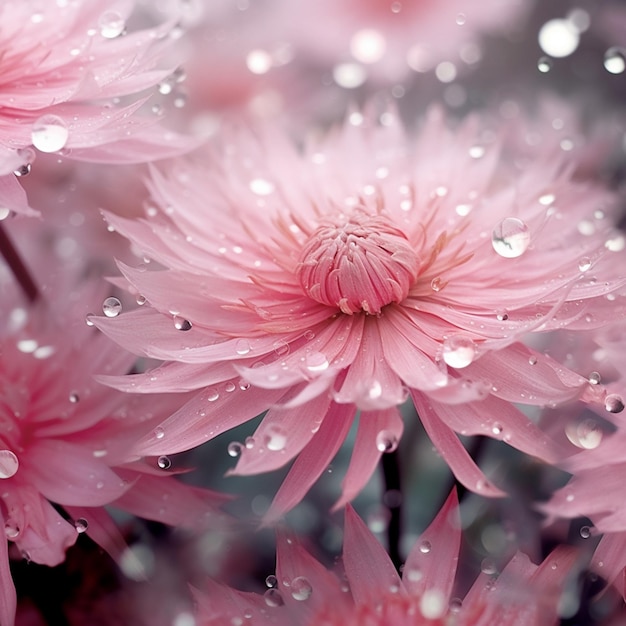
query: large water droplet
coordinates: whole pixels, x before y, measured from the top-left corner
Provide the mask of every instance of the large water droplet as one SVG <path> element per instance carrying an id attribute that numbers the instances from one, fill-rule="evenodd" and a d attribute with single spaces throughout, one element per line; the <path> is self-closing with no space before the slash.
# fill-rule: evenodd
<path id="1" fill-rule="evenodd" d="M 591 535 L 591 530 L 589 526 L 582 526 L 580 529 L 580 536 L 584 539 L 588 539 Z"/>
<path id="2" fill-rule="evenodd" d="M 189 331 L 192 327 L 192 325 L 190 321 L 175 316 L 174 321 L 174 326 L 177 330 L 184 331 Z"/>
<path id="3" fill-rule="evenodd" d="M 66 124 L 59 116 L 48 114 L 41 117 L 33 123 L 31 134 L 31 139 L 34 146 L 42 152 L 49 153 L 56 152 L 65 147 L 69 136 L 69 132 Z"/>
<path id="4" fill-rule="evenodd" d="M 16 455 L 10 450 L 5 449 L 0 451 L 0 479 L 9 479 L 17 473 L 19 466 L 19 461 Z"/>
<path id="5" fill-rule="evenodd" d="M 430 553 L 432 547 L 430 542 L 426 540 L 422 541 L 419 545 L 419 550 L 422 554 L 426 554 Z"/>
<path id="6" fill-rule="evenodd" d="M 267 590 L 264 594 L 264 599 L 266 606 L 274 608 L 279 607 L 283 605 L 284 601 L 279 589 L 272 588 Z"/>
<path id="7" fill-rule="evenodd" d="M 125 21 L 121 14 L 116 11 L 106 11 L 99 16 L 98 25 L 101 34 L 104 38 L 113 39 L 121 35 L 124 31 L 126 26 Z"/>
<path id="8" fill-rule="evenodd" d="M 382 430 L 377 434 L 376 441 L 376 446 L 379 451 L 384 453 L 388 453 L 392 452 L 397 449 L 398 445 L 398 440 L 397 436 L 393 433 L 386 430 Z"/>
<path id="9" fill-rule="evenodd" d="M 87 531 L 88 529 L 88 521 L 84 518 L 79 518 L 74 521 L 74 526 L 77 532 L 77 533 L 81 534 Z"/>
<path id="10" fill-rule="evenodd" d="M 312 372 L 322 372 L 329 368 L 329 363 L 325 355 L 319 352 L 311 352 L 306 354 L 305 360 L 307 369 Z"/>
<path id="11" fill-rule="evenodd" d="M 104 300 L 102 308 L 103 312 L 106 317 L 113 318 L 118 316 L 122 309 L 122 303 L 118 298 L 114 297 L 109 297 Z"/>
<path id="12" fill-rule="evenodd" d="M 498 572 L 496 564 L 494 560 L 490 558 L 484 558 L 481 563 L 481 569 L 482 573 L 489 575 L 494 575 Z"/>
<path id="13" fill-rule="evenodd" d="M 442 347 L 442 356 L 444 361 L 447 365 L 456 369 L 464 368 L 470 365 L 476 356 L 476 347 L 474 343 L 470 338 L 460 335 L 455 335 L 444 340 Z"/>
<path id="14" fill-rule="evenodd" d="M 580 420 L 575 420 L 566 425 L 565 432 L 566 436 L 571 443 L 580 448 L 589 450 L 597 448 L 600 444 L 604 436 L 604 432 L 597 421 L 593 419 L 584 419 Z"/>
<path id="15" fill-rule="evenodd" d="M 607 71 L 612 74 L 620 74 L 624 72 L 626 68 L 626 51 L 624 48 L 616 47 L 611 47 L 606 52 L 604 56 L 604 66 Z"/>
<path id="16" fill-rule="evenodd" d="M 285 432 L 280 426 L 272 425 L 268 427 L 265 437 L 265 445 L 268 450 L 279 451 L 284 449 L 287 443 L 287 437 Z"/>
<path id="17" fill-rule="evenodd" d="M 168 456 L 162 455 L 164 456 L 159 456 L 157 460 L 157 464 L 160 469 L 166 470 L 170 468 L 172 464 L 170 459 Z"/>
<path id="18" fill-rule="evenodd" d="M 557 58 L 563 58 L 568 56 L 574 52 L 578 46 L 580 38 L 580 32 L 570 20 L 564 19 L 552 19 L 545 23 L 541 28 L 538 35 L 539 44 L 544 53 Z"/>
<path id="19" fill-rule="evenodd" d="M 588 271 L 591 267 L 592 263 L 589 257 L 584 257 L 579 260 L 578 267 L 579 271 L 584 272 Z"/>
<path id="20" fill-rule="evenodd" d="M 492 245 L 497 254 L 505 258 L 515 258 L 521 256 L 527 249 L 530 243 L 530 233 L 527 225 L 521 220 L 517 218 L 504 218 L 494 229 L 492 233 Z"/>
<path id="21" fill-rule="evenodd" d="M 621 396 L 617 394 L 608 394 L 605 399 L 605 408 L 607 412 L 612 413 L 621 413 L 624 409 L 625 405 Z"/>
<path id="22" fill-rule="evenodd" d="M 265 583 L 268 588 L 272 588 L 276 587 L 278 583 L 277 578 L 275 575 L 268 575 L 265 580 Z"/>
<path id="23" fill-rule="evenodd" d="M 244 447 L 240 442 L 232 441 L 234 442 L 229 443 L 227 449 L 229 456 L 235 458 L 240 456 L 242 451 Z"/>
<path id="24" fill-rule="evenodd" d="M 299 601 L 303 601 L 307 600 L 311 596 L 313 589 L 311 584 L 308 579 L 303 576 L 295 577 L 291 582 L 291 594 L 294 599 Z"/>
<path id="25" fill-rule="evenodd" d="M 245 339 L 240 339 L 236 341 L 235 347 L 236 353 L 241 356 L 245 356 L 251 351 L 251 347 L 249 342 Z"/>

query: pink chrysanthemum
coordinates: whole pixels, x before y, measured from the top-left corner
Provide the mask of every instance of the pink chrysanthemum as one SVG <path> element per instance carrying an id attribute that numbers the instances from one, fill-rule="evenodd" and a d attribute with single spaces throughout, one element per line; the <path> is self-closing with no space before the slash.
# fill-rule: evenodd
<path id="1" fill-rule="evenodd" d="M 156 404 L 148 398 L 131 398 L 102 386 L 93 380 L 93 371 L 126 371 L 133 359 L 103 340 L 82 323 L 78 326 L 69 322 L 67 332 L 51 321 L 50 314 L 16 308 L 11 312 L 5 311 L 0 351 L 2 355 L 0 378 L 2 386 L 0 449 L 0 518 L 7 539 L 21 551 L 23 557 L 38 563 L 53 566 L 63 561 L 66 548 L 74 543 L 79 533 L 85 532 L 116 559 L 122 558 L 125 548 L 124 538 L 103 506 L 110 505 L 146 518 L 179 526 L 195 527 L 221 518 L 218 508 L 227 498 L 216 493 L 184 485 L 168 473 L 171 463 L 167 457 L 137 462 L 130 452 L 135 441 L 162 420 L 175 406 L 165 397 Z M 0 625 L 11 626 L 16 600 L 9 567 L 10 544 L 3 540 L 0 544 Z"/>
<path id="2" fill-rule="evenodd" d="M 177 164 L 167 175 L 154 171 L 151 187 L 155 202 L 145 219 L 132 221 L 110 215 L 110 223 L 142 252 L 168 269 L 153 272 L 121 266 L 127 281 L 152 305 L 115 319 L 95 318 L 98 327 L 131 351 L 169 362 L 148 374 L 105 380 L 123 390 L 141 392 L 203 390 L 136 447 L 137 454 L 164 454 L 190 449 L 268 410 L 259 428 L 242 448 L 235 474 L 249 474 L 276 469 L 297 457 L 266 518 L 271 521 L 295 505 L 331 462 L 360 410 L 359 427 L 338 507 L 355 496 L 371 475 L 382 453 L 394 449 L 403 431 L 398 406 L 411 396 L 428 435 L 459 480 L 470 489 L 491 497 L 502 494 L 475 465 L 455 433 L 493 437 L 550 462 L 558 456 L 554 445 L 513 403 L 551 406 L 580 397 L 600 399 L 604 390 L 520 342 L 528 333 L 566 327 L 574 329 L 599 326 L 625 311 L 622 299 L 604 297 L 625 283 L 614 249 L 621 248 L 608 218 L 613 198 L 607 190 L 573 180 L 566 156 L 541 153 L 517 163 L 515 153 L 503 153 L 497 133 L 482 132 L 473 117 L 451 132 L 439 111 L 433 110 L 415 141 L 408 141 L 394 114 L 386 111 L 379 120 L 353 112 L 343 128 L 299 154 L 278 132 L 230 133 L 209 159 Z"/>
<path id="3" fill-rule="evenodd" d="M 123 163 L 152 160 L 179 153 L 189 145 L 189 141 L 156 125 L 157 117 L 137 114 L 146 97 L 139 93 L 155 86 L 170 74 L 173 69 L 155 69 L 168 45 L 169 24 L 126 34 L 126 21 L 135 4 L 135 0 L 53 2 L 5 1 L 0 4 L 0 53 L 2 60 L 0 83 L 0 200 L 4 206 L 19 212 L 28 212 L 19 185 L 11 174 L 15 171 L 19 175 L 26 174 L 37 150 L 46 153 L 61 153 L 65 157 L 83 160 Z M 131 97 L 121 105 L 120 100 L 127 96 Z"/>
<path id="4" fill-rule="evenodd" d="M 504 626 L 548 626 L 557 623 L 559 600 L 564 586 L 576 563 L 576 551 L 567 547 L 558 548 L 539 566 L 533 565 L 525 555 L 517 553 L 496 578 L 494 570 L 480 575 L 462 600 L 453 596 L 461 536 L 456 497 L 453 493 L 411 550 L 400 578 L 384 549 L 351 507 L 346 508 L 343 560 L 345 579 L 329 571 L 309 554 L 293 535 L 279 531 L 277 549 L 276 586 L 268 590 L 263 597 L 253 593 L 244 593 L 211 581 L 206 591 L 195 591 L 199 626 L 216 626 L 246 618 L 259 625 L 344 626 L 478 626 L 498 623 Z"/>

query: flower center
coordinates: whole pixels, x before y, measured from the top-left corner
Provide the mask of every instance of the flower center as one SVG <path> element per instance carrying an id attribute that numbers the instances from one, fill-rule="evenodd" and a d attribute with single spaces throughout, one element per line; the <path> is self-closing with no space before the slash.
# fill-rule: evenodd
<path id="1" fill-rule="evenodd" d="M 337 306 L 344 314 L 352 314 L 362 311 L 369 314 L 378 314 L 384 306 L 393 302 L 400 302 L 406 297 L 420 266 L 419 258 L 404 234 L 385 217 L 356 214 L 348 222 L 340 226 L 330 225 L 320 226 L 307 241 L 301 254 L 296 271 L 300 283 L 305 293 L 315 301 L 332 306 Z"/>

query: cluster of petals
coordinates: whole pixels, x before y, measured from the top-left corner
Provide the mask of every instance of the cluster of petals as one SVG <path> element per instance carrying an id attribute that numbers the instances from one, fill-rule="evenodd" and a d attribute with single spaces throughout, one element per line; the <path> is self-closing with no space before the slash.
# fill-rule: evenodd
<path id="1" fill-rule="evenodd" d="M 134 0 L 96 1 L 88 0 L 45 2 L 7 0 L 0 4 L 2 71 L 0 78 L 0 200 L 4 206 L 20 213 L 28 213 L 29 209 L 14 172 L 18 177 L 28 173 L 37 151 L 44 153 L 59 153 L 68 158 L 101 162 L 130 163 L 170 156 L 188 148 L 189 140 L 161 127 L 156 116 L 142 114 L 140 109 L 147 99 L 146 90 L 153 88 L 172 73 L 173 68 L 157 69 L 170 44 L 168 34 L 173 25 L 169 23 L 126 34 L 126 21 L 136 5 Z"/>
<path id="2" fill-rule="evenodd" d="M 210 580 L 203 590 L 195 590 L 198 623 L 203 626 L 250 621 L 256 625 L 349 626 L 426 626 L 478 626 L 497 623 L 506 626 L 547 626 L 558 623 L 559 603 L 570 578 L 578 569 L 576 550 L 565 546 L 558 548 L 539 565 L 534 565 L 523 553 L 516 553 L 497 576 L 494 571 L 482 572 L 462 599 L 454 595 L 461 536 L 461 527 L 456 496 L 453 492 L 430 525 L 419 538 L 407 557 L 400 577 L 383 547 L 352 508 L 346 507 L 341 574 L 329 571 L 309 553 L 294 534 L 278 530 L 276 574 L 270 582 L 273 586 L 262 595 L 250 592 L 242 592 Z"/>
<path id="3" fill-rule="evenodd" d="M 0 542 L 0 625 L 11 626 L 17 602 L 8 563 L 14 544 L 16 553 L 33 562 L 53 566 L 65 560 L 65 550 L 75 542 L 79 534 L 86 533 L 118 561 L 125 554 L 126 546 L 122 533 L 104 507 L 110 505 L 138 516 L 177 526 L 192 528 L 220 522 L 224 515 L 218 509 L 227 499 L 217 493 L 184 485 L 173 476 L 168 458 L 135 461 L 130 451 L 134 442 L 172 410 L 174 405 L 169 398 L 153 399 L 134 397 L 114 392 L 93 381 L 94 371 L 125 372 L 134 360 L 81 322 L 61 321 L 38 307 L 29 310 L 19 307 L 3 312 L 1 381 L 3 392 L 0 414 L 2 429 L 0 436 L 0 517 L 7 541 Z M 140 562 L 131 563 L 126 556 L 134 576 L 142 576 Z"/>
<path id="4" fill-rule="evenodd" d="M 491 436 L 550 463 L 563 454 L 513 403 L 552 407 L 578 398 L 601 403 L 606 390 L 521 342 L 530 333 L 565 328 L 577 330 L 599 327 L 623 313 L 623 240 L 612 225 L 613 196 L 607 189 L 573 179 L 575 164 L 552 150 L 518 162 L 493 132 L 483 132 L 477 119 L 469 118 L 452 132 L 440 110 L 433 109 L 415 139 L 408 139 L 392 111 L 378 117 L 352 112 L 343 127 L 299 152 L 278 132 L 232 130 L 209 156 L 177 163 L 166 173 L 154 171 L 151 183 L 153 199 L 143 220 L 129 220 L 110 215 L 109 223 L 145 255 L 167 268 L 158 272 L 120 265 L 131 289 L 151 304 L 114 319 L 94 318 L 94 323 L 117 342 L 137 354 L 168 361 L 152 372 L 122 378 L 104 377 L 100 379 L 126 391 L 143 393 L 201 391 L 135 448 L 137 454 L 168 454 L 192 448 L 268 410 L 262 422 L 242 450 L 235 474 L 249 474 L 276 469 L 297 457 L 266 518 L 275 519 L 294 506 L 330 463 L 360 410 L 358 431 L 338 506 L 352 499 L 371 475 L 381 454 L 394 448 L 403 430 L 398 408 L 410 395 L 429 437 L 458 479 L 468 488 L 488 496 L 502 495 L 470 458 L 456 434 Z"/>

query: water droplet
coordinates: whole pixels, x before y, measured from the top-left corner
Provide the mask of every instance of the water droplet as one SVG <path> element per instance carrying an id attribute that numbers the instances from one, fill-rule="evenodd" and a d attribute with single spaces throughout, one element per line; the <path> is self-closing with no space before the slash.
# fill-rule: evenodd
<path id="1" fill-rule="evenodd" d="M 251 347 L 249 342 L 245 339 L 240 339 L 236 341 L 235 347 L 236 353 L 241 356 L 245 356 L 251 351 Z"/>
<path id="2" fill-rule="evenodd" d="M 604 66 L 607 71 L 612 74 L 620 74 L 624 72 L 626 68 L 626 50 L 619 47 L 611 47 L 606 52 L 604 56 Z"/>
<path id="3" fill-rule="evenodd" d="M 273 588 L 277 586 L 278 580 L 277 582 L 277 577 L 274 575 L 268 575 L 265 580 L 265 583 L 268 588 Z"/>
<path id="4" fill-rule="evenodd" d="M 98 25 L 101 34 L 104 38 L 113 39 L 121 35 L 124 31 L 126 26 L 125 21 L 121 14 L 116 11 L 106 11 L 99 16 Z"/>
<path id="5" fill-rule="evenodd" d="M 12 520 L 8 520 L 5 524 L 5 534 L 8 539 L 12 540 L 18 537 L 21 531 L 18 525 Z"/>
<path id="6" fill-rule="evenodd" d="M 230 393 L 231 393 L 236 390 L 236 385 L 232 382 L 227 382 L 224 387 L 225 392 Z"/>
<path id="7" fill-rule="evenodd" d="M 498 572 L 495 562 L 490 558 L 484 558 L 481 563 L 481 571 L 485 574 L 490 575 L 494 575 Z"/>
<path id="8" fill-rule="evenodd" d="M 505 258 L 515 258 L 521 256 L 527 249 L 530 243 L 530 233 L 527 225 L 521 220 L 517 218 L 504 218 L 492 232 L 492 245 L 497 254 Z"/>
<path id="9" fill-rule="evenodd" d="M 528 360 L 529 364 L 532 366 L 536 365 L 538 361 L 537 357 L 533 355 L 534 356 L 530 356 Z"/>
<path id="10" fill-rule="evenodd" d="M 42 152 L 49 153 L 57 152 L 65 147 L 69 136 L 69 132 L 66 124 L 59 116 L 48 114 L 41 117 L 34 122 L 31 132 L 31 140 L 33 145 Z"/>
<path id="11" fill-rule="evenodd" d="M 582 526 L 580 529 L 580 536 L 584 539 L 588 539 L 591 535 L 591 530 L 589 526 Z"/>
<path id="12" fill-rule="evenodd" d="M 79 518 L 74 521 L 74 526 L 77 532 L 77 533 L 81 534 L 87 531 L 88 529 L 88 521 L 84 518 Z"/>
<path id="13" fill-rule="evenodd" d="M 308 579 L 302 576 L 294 578 L 291 582 L 291 594 L 294 599 L 300 601 L 304 601 L 309 599 L 312 593 L 313 589 Z"/>
<path id="14" fill-rule="evenodd" d="M 284 603 L 283 597 L 278 589 L 271 588 L 267 590 L 264 594 L 264 599 L 266 606 L 274 608 L 279 607 L 283 605 Z"/>
<path id="15" fill-rule="evenodd" d="M 174 320 L 174 326 L 177 330 L 184 331 L 189 331 L 192 327 L 192 326 L 191 322 L 185 319 L 175 317 Z"/>
<path id="16" fill-rule="evenodd" d="M 430 542 L 425 540 L 420 543 L 418 548 L 419 550 L 422 554 L 427 554 L 431 552 L 432 546 Z"/>
<path id="17" fill-rule="evenodd" d="M 580 38 L 580 32 L 568 19 L 551 19 L 542 26 L 538 35 L 538 41 L 540 46 L 544 53 L 552 57 L 559 58 L 563 58 L 569 56 L 577 49 Z"/>
<path id="18" fill-rule="evenodd" d="M 227 451 L 229 455 L 234 458 L 239 457 L 244 447 L 240 442 L 233 441 L 228 444 Z"/>
<path id="19" fill-rule="evenodd" d="M 549 57 L 543 56 L 539 58 L 537 63 L 537 67 L 540 72 L 545 73 L 549 72 L 553 65 L 552 61 Z"/>
<path id="20" fill-rule="evenodd" d="M 310 341 L 314 339 L 315 338 L 315 334 L 314 332 L 310 330 L 306 330 L 303 334 L 304 338 L 308 341 Z"/>
<path id="21" fill-rule="evenodd" d="M 78 403 L 80 399 L 79 394 L 76 392 L 71 392 L 69 395 L 69 399 L 70 403 Z"/>
<path id="22" fill-rule="evenodd" d="M 285 356 L 290 353 L 290 348 L 289 343 L 282 339 L 276 341 L 273 345 L 275 353 L 279 356 Z"/>
<path id="23" fill-rule="evenodd" d="M 154 429 L 154 435 L 156 439 L 163 439 L 165 435 L 165 432 L 163 428 L 159 427 L 158 427 Z"/>
<path id="24" fill-rule="evenodd" d="M 142 295 L 137 295 L 136 300 L 137 304 L 141 306 L 143 306 L 146 302 L 146 297 Z"/>
<path id="25" fill-rule="evenodd" d="M 500 423 L 496 422 L 492 426 L 491 430 L 494 435 L 501 435 L 503 431 L 503 427 Z"/>
<path id="26" fill-rule="evenodd" d="M 589 374 L 589 375 L 588 379 L 590 384 L 594 385 L 598 385 L 601 381 L 601 376 L 599 372 L 594 371 Z"/>
<path id="27" fill-rule="evenodd" d="M 109 297 L 104 300 L 102 308 L 103 312 L 106 317 L 112 318 L 117 317 L 122 310 L 122 303 L 118 298 L 114 297 Z"/>
<path id="28" fill-rule="evenodd" d="M 287 436 L 285 431 L 280 426 L 272 425 L 268 427 L 265 437 L 265 445 L 268 450 L 277 451 L 283 450 L 287 443 Z"/>
<path id="29" fill-rule="evenodd" d="M 376 441 L 376 446 L 379 451 L 384 453 L 388 453 L 392 452 L 396 450 L 399 442 L 397 436 L 393 433 L 386 430 L 382 430 L 377 434 Z"/>
<path id="30" fill-rule="evenodd" d="M 509 319 L 508 312 L 504 309 L 503 309 L 496 312 L 496 317 L 498 321 L 505 321 Z"/>
<path id="31" fill-rule="evenodd" d="M 322 353 L 318 352 L 310 352 L 305 356 L 306 367 L 309 371 L 314 372 L 322 372 L 328 369 L 329 363 L 326 357 Z"/>
<path id="32" fill-rule="evenodd" d="M 267 180 L 260 178 L 256 178 L 251 180 L 249 184 L 250 190 L 257 195 L 264 196 L 270 195 L 274 191 L 275 187 L 273 183 Z"/>
<path id="33" fill-rule="evenodd" d="M 170 468 L 172 464 L 171 461 L 168 456 L 162 455 L 164 456 L 159 456 L 157 460 L 157 464 L 160 469 L 166 470 Z"/>
<path id="34" fill-rule="evenodd" d="M 10 450 L 5 449 L 0 451 L 0 479 L 9 479 L 17 473 L 19 466 L 19 461 L 16 455 Z"/>
<path id="35" fill-rule="evenodd" d="M 584 272 L 588 271 L 591 267 L 592 263 L 589 257 L 584 257 L 579 260 L 578 267 L 579 271 Z"/>
<path id="36" fill-rule="evenodd" d="M 243 391 L 248 390 L 250 387 L 251 386 L 249 382 L 243 379 L 240 379 L 239 384 L 239 389 Z"/>
<path id="37" fill-rule="evenodd" d="M 457 597 L 450 599 L 449 605 L 449 609 L 451 613 L 456 614 L 460 613 L 462 609 L 463 603 L 462 599 Z"/>
<path id="38" fill-rule="evenodd" d="M 605 399 L 605 408 L 607 412 L 615 414 L 623 411 L 625 406 L 621 396 L 617 394 L 608 394 Z"/>
<path id="39" fill-rule="evenodd" d="M 444 283 L 442 279 L 440 277 L 436 277 L 431 280 L 431 289 L 436 292 L 439 292 L 442 288 Z"/>
<path id="40" fill-rule="evenodd" d="M 460 335 L 455 335 L 444 339 L 442 346 L 442 356 L 444 361 L 447 365 L 456 369 L 464 368 L 470 365 L 476 356 L 476 347 L 474 343 L 470 338 Z"/>

